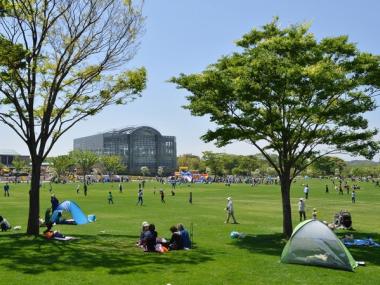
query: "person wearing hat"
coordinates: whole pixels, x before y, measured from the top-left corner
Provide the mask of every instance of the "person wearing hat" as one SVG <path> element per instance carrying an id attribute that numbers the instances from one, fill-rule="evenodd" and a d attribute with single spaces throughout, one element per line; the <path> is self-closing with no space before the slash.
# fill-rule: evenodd
<path id="1" fill-rule="evenodd" d="M 235 218 L 234 215 L 234 211 L 232 199 L 233 198 L 229 197 L 227 199 L 227 205 L 225 209 L 227 212 L 227 218 L 225 222 L 225 223 L 229 223 L 229 220 L 232 216 L 233 222 L 234 224 L 238 224 L 238 223 Z"/>
<path id="2" fill-rule="evenodd" d="M 149 230 L 149 223 L 147 221 L 143 221 L 142 224 L 142 228 L 140 234 L 139 241 L 135 244 L 138 246 L 143 246 L 143 241 L 145 232 Z"/>
<path id="3" fill-rule="evenodd" d="M 300 223 L 302 220 L 306 220 L 305 206 L 306 208 L 305 202 L 303 198 L 300 198 L 298 204 L 299 215 L 300 217 Z"/>

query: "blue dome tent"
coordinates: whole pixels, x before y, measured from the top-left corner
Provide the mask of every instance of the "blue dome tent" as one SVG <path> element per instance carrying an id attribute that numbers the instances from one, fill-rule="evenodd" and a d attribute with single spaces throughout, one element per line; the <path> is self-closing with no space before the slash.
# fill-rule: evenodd
<path id="1" fill-rule="evenodd" d="M 96 219 L 94 215 L 92 215 L 86 216 L 80 208 L 75 202 L 71 201 L 63 201 L 63 202 L 59 204 L 55 211 L 53 213 L 51 217 L 51 222 L 62 223 L 77 224 L 81 225 L 82 224 L 86 224 L 90 222 L 94 222 Z M 70 213 L 74 222 L 75 223 L 71 222 L 60 221 L 60 215 L 61 217 L 63 212 L 67 212 Z"/>

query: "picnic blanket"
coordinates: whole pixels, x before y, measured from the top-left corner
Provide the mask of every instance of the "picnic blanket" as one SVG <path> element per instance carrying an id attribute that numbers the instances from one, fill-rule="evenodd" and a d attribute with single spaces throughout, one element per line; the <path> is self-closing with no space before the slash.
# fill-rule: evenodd
<path id="1" fill-rule="evenodd" d="M 347 246 L 359 246 L 359 247 L 363 246 L 376 247 L 380 247 L 380 244 L 374 241 L 370 238 L 366 239 L 342 239 L 342 242 Z"/>
<path id="2" fill-rule="evenodd" d="M 79 239 L 71 236 L 66 236 L 64 237 L 56 237 L 52 238 L 55 240 L 64 241 L 74 240 Z"/>

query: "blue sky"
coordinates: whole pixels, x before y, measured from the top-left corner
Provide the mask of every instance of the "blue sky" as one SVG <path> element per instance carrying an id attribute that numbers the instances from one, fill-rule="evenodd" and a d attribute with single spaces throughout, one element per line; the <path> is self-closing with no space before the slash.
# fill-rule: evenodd
<path id="1" fill-rule="evenodd" d="M 306 21 L 312 23 L 311 31 L 319 38 L 347 34 L 352 42 L 356 42 L 360 50 L 380 54 L 380 27 L 378 15 L 380 8 L 380 1 L 374 0 L 351 1 L 345 0 L 328 1 L 324 0 L 305 1 L 297 0 L 268 0 L 264 1 L 250 0 L 146 0 L 144 11 L 146 18 L 146 30 L 141 40 L 141 46 L 136 56 L 129 64 L 129 68 L 144 66 L 148 69 L 148 85 L 141 98 L 126 106 L 110 107 L 98 115 L 80 123 L 65 134 L 52 150 L 51 155 L 64 154 L 72 149 L 73 139 L 79 137 L 129 125 L 149 125 L 159 130 L 162 134 L 176 136 L 178 154 L 191 153 L 200 155 L 202 151 L 209 150 L 249 155 L 257 152 L 252 146 L 244 143 L 236 143 L 219 150 L 211 143 L 205 144 L 199 138 L 211 125 L 207 118 L 192 117 L 188 111 L 180 107 L 186 103 L 186 92 L 176 89 L 174 85 L 166 82 L 169 78 L 182 72 L 187 74 L 202 71 L 207 65 L 216 61 L 220 56 L 229 54 L 237 49 L 233 42 L 255 27 L 259 27 L 271 21 L 274 16 L 279 16 L 281 25 L 285 26 Z M 6 127 L 0 124 L 0 148 L 11 148 L 23 154 L 27 154 L 27 149 L 21 140 Z M 371 126 L 376 126 L 380 116 L 380 109 L 368 115 Z"/>

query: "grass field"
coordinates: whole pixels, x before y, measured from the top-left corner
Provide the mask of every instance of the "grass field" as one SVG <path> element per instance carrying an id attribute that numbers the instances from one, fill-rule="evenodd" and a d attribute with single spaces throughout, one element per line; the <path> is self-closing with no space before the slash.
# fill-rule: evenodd
<path id="1" fill-rule="evenodd" d="M 380 284 L 380 248 L 356 248 L 350 250 L 355 259 L 365 261 L 367 266 L 357 268 L 354 273 L 330 269 L 297 265 L 280 264 L 279 259 L 285 242 L 281 237 L 282 221 L 279 185 L 263 185 L 252 188 L 248 185 L 238 184 L 227 187 L 222 184 L 182 186 L 177 187 L 175 196 L 170 196 L 170 187 L 165 184 L 166 204 L 161 204 L 158 192 L 153 195 L 153 188 L 159 189 L 160 185 L 155 182 L 147 182 L 144 193 L 144 207 L 136 206 L 137 196 L 137 183 L 124 184 L 124 193 L 118 194 L 117 184 L 102 184 L 90 185 L 88 196 L 76 195 L 75 184 L 53 185 L 53 190 L 60 201 L 75 200 L 86 214 L 96 214 L 97 222 L 81 226 L 59 225 L 54 228 L 65 234 L 80 238 L 70 242 L 49 241 L 24 235 L 26 227 L 28 204 L 28 185 L 11 185 L 10 198 L 0 197 L 0 214 L 6 217 L 12 224 L 23 226 L 20 232 L 0 233 L 0 284 L 61 284 L 145 284 L 255 284 Z M 361 189 L 357 193 L 357 203 L 352 205 L 350 195 L 338 196 L 329 180 L 307 180 L 310 186 L 310 197 L 307 201 L 307 213 L 310 218 L 313 207 L 318 208 L 318 219 L 331 221 L 335 212 L 345 208 L 352 212 L 354 237 L 371 237 L 380 242 L 380 189 L 370 183 L 360 182 Z M 193 223 L 195 249 L 188 251 L 177 251 L 164 254 L 146 253 L 134 246 L 139 234 L 141 222 L 145 220 L 155 224 L 160 237 L 170 237 L 169 227 L 180 222 L 189 228 Z M 224 224 L 226 199 L 229 195 L 233 197 L 236 217 L 240 225 Z M 293 226 L 298 223 L 297 202 L 303 191 L 302 181 L 297 181 L 292 188 Z M 41 217 L 50 203 L 48 185 L 41 188 Z M 246 233 L 247 237 L 241 240 L 232 240 L 229 235 L 232 230 Z M 115 205 L 107 205 L 107 193 L 111 189 L 113 193 Z M 327 181 L 330 187 L 330 194 L 324 194 L 324 186 Z M 193 205 L 188 203 L 189 190 L 193 192 Z"/>

